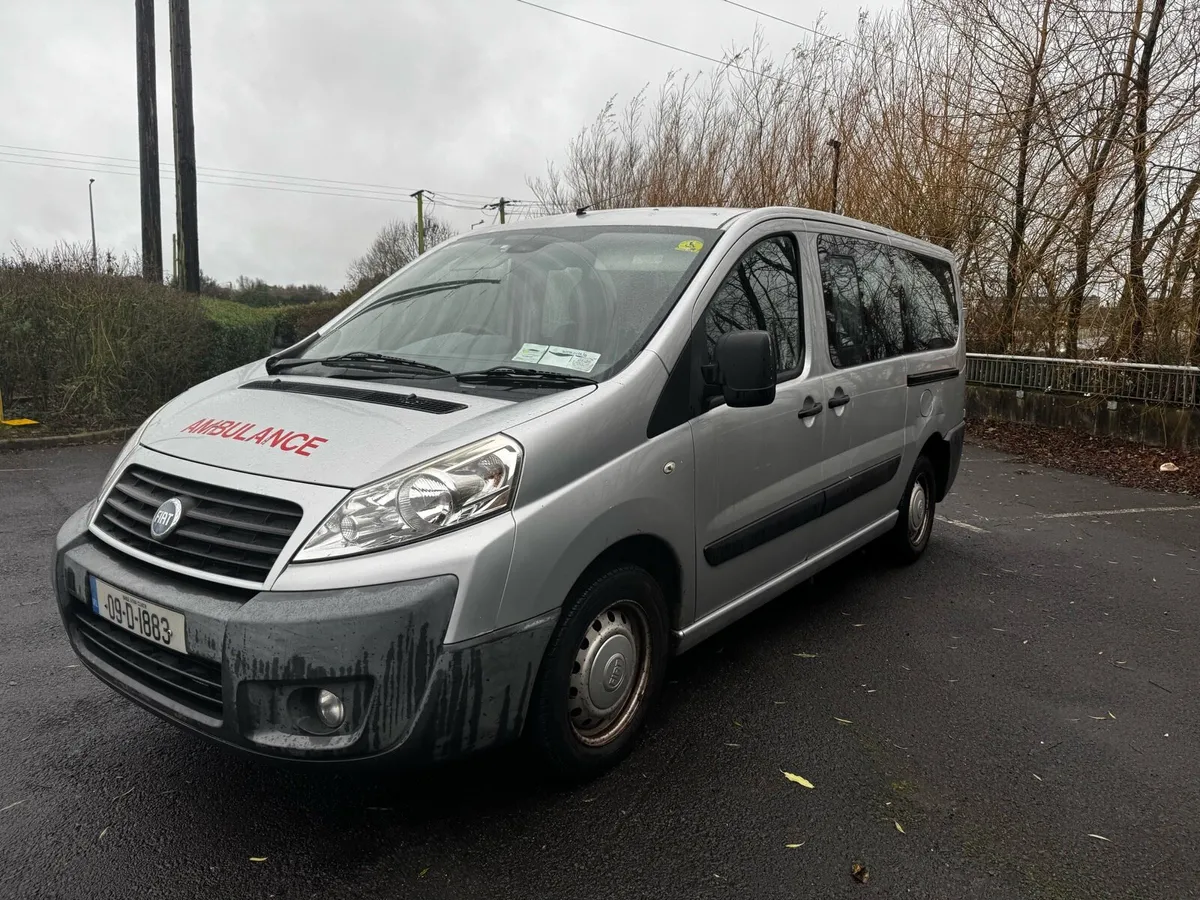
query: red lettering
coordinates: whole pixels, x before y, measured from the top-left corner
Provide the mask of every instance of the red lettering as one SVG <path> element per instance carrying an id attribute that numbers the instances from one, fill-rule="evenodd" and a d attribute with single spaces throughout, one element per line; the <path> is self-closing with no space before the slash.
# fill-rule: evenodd
<path id="1" fill-rule="evenodd" d="M 272 429 L 268 426 L 245 440 L 259 444 L 261 444 L 264 439 L 271 434 Z"/>
<path id="2" fill-rule="evenodd" d="M 226 420 L 218 421 L 214 420 L 205 430 L 204 433 L 211 436 L 217 436 L 229 422 Z"/>
<path id="3" fill-rule="evenodd" d="M 230 438 L 234 436 L 234 432 L 242 423 L 235 421 L 229 421 L 221 431 L 220 436 L 224 438 Z"/>
<path id="4" fill-rule="evenodd" d="M 234 440 L 242 441 L 246 441 L 247 439 L 241 436 L 254 427 L 254 423 L 247 423 L 231 436 Z"/>
<path id="5" fill-rule="evenodd" d="M 285 432 L 281 429 L 276 429 L 269 439 L 272 447 L 279 447 L 281 441 L 289 439 L 294 433 L 290 431 Z"/>
<path id="6" fill-rule="evenodd" d="M 314 449 L 323 443 L 327 442 L 327 439 L 320 437 L 312 437 L 302 446 L 295 451 L 297 455 L 308 457 L 311 453 L 307 452 L 310 449 Z"/>
<path id="7" fill-rule="evenodd" d="M 181 430 L 187 433 L 199 433 L 204 431 L 207 427 L 211 425 L 213 420 L 209 419 L 203 419 L 197 421 Z"/>
<path id="8" fill-rule="evenodd" d="M 298 448 L 289 445 L 293 440 L 306 441 L 310 439 L 310 435 L 296 432 L 298 433 L 293 433 L 281 444 L 281 449 L 287 452 L 292 452 Z"/>

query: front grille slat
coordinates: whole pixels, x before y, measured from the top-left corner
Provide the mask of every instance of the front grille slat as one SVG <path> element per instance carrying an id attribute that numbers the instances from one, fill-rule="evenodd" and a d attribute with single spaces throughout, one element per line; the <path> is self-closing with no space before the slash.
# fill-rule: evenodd
<path id="1" fill-rule="evenodd" d="M 104 644 L 115 655 L 122 656 L 130 666 L 139 665 L 143 667 L 163 667 L 162 661 L 146 650 L 138 648 L 137 644 L 145 644 L 148 648 L 154 646 L 133 635 L 117 635 L 108 633 L 104 627 L 108 624 L 93 616 L 79 616 L 77 620 L 82 630 L 87 631 L 89 637 Z M 199 666 L 196 671 L 188 671 L 182 668 L 177 667 L 172 670 L 192 685 L 197 696 L 212 697 L 214 690 L 219 697 L 221 687 L 218 672 L 214 678 L 198 674 Z M 149 676 L 165 680 L 146 669 Z M 186 662 L 187 657 L 180 656 L 180 662 Z M 127 636 L 130 640 L 121 640 Z"/>
<path id="2" fill-rule="evenodd" d="M 178 495 L 190 496 L 198 500 L 204 500 L 233 507 L 284 515 L 299 515 L 299 509 L 287 501 L 279 501 L 263 496 L 205 484 L 171 476 L 138 466 L 130 468 L 135 479 L 167 491 L 163 498 Z"/>
<path id="3" fill-rule="evenodd" d="M 218 664 L 200 658 L 176 654 L 104 621 L 89 610 L 81 608 L 74 612 L 75 633 L 85 648 L 108 665 L 134 681 L 206 716 L 223 718 L 221 671 Z"/>
<path id="4" fill-rule="evenodd" d="M 95 524 L 97 528 L 117 544 L 195 571 L 199 577 L 216 576 L 262 584 L 302 519 L 302 508 L 291 502 L 227 488 L 209 485 L 135 465 L 125 470 L 105 500 Z M 149 526 L 160 504 L 175 496 L 184 501 L 184 515 L 176 529 L 161 541 L 152 538 Z"/>

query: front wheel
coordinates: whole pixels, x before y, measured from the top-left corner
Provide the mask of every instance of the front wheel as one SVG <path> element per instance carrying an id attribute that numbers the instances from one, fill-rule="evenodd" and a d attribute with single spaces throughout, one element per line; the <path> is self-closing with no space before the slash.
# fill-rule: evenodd
<path id="1" fill-rule="evenodd" d="M 933 465 L 927 456 L 921 454 L 915 464 L 899 507 L 899 517 L 893 530 L 885 539 L 890 553 L 894 560 L 902 564 L 911 564 L 921 557 L 928 545 L 932 531 L 935 515 L 936 479 Z"/>
<path id="2" fill-rule="evenodd" d="M 572 781 L 591 778 L 612 767 L 629 753 L 664 680 L 668 651 L 667 608 L 660 586 L 649 573 L 637 566 L 623 564 L 588 578 L 569 598 L 545 656 L 531 702 L 529 738 L 556 776 Z"/>

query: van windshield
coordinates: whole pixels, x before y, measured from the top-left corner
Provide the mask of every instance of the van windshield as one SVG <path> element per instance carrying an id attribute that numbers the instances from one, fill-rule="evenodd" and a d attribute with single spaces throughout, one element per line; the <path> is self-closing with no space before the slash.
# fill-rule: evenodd
<path id="1" fill-rule="evenodd" d="M 685 288 L 721 233 L 716 230 L 642 226 L 576 226 L 553 228 L 525 227 L 463 238 L 436 248 L 377 287 L 352 307 L 348 317 L 304 350 L 301 359 L 326 359 L 350 353 L 377 353 L 417 361 L 455 374 L 503 366 L 576 374 L 600 381 L 616 373 L 645 345 Z"/>

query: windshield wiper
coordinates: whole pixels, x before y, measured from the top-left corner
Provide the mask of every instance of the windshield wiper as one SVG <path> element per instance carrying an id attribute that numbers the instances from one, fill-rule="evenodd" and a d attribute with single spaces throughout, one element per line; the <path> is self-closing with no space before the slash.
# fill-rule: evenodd
<path id="1" fill-rule="evenodd" d="M 450 375 L 450 371 L 438 366 L 397 356 L 367 351 L 356 351 L 324 358 L 296 358 L 279 360 L 268 366 L 268 372 L 272 374 L 289 369 L 312 364 L 325 366 L 379 371 L 416 370 L 441 375 Z"/>
<path id="2" fill-rule="evenodd" d="M 452 289 L 473 284 L 499 284 L 501 279 L 489 278 L 469 278 L 430 283 L 386 294 L 373 300 L 347 320 L 347 322 L 380 306 L 401 300 Z"/>
<path id="3" fill-rule="evenodd" d="M 460 383 L 475 384 L 491 384 L 563 386 L 597 385 L 597 381 L 591 378 L 570 373 L 549 372 L 540 370 L 507 366 L 501 366 L 483 370 L 458 373 L 454 376 Z"/>

